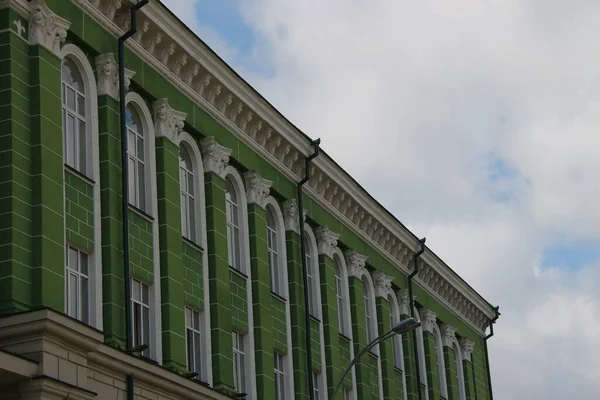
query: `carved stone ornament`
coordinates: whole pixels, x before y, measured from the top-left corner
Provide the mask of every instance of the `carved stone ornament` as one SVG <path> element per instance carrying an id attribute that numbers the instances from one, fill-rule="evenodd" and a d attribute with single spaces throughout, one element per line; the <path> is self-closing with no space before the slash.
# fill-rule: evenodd
<path id="1" fill-rule="evenodd" d="M 270 189 L 272 185 L 272 182 L 268 180 L 261 177 L 258 171 L 254 170 L 250 170 L 244 174 L 245 183 L 247 200 L 249 204 L 256 204 L 264 208 L 270 193 Z"/>
<path id="2" fill-rule="evenodd" d="M 46 5 L 43 0 L 34 0 L 30 2 L 29 33 L 28 39 L 31 45 L 39 45 L 47 49 L 58 56 L 60 52 L 60 44 L 65 41 L 70 24 L 69 21 L 53 13 Z"/>
<path id="3" fill-rule="evenodd" d="M 180 139 L 180 135 L 183 130 L 185 120 L 187 113 L 175 110 L 169 106 L 167 99 L 163 98 L 155 101 L 153 104 L 154 117 L 154 121 L 156 137 L 165 137 L 178 146 Z"/>
<path id="4" fill-rule="evenodd" d="M 437 313 L 427 309 L 424 309 L 421 313 L 421 320 L 423 331 L 434 333 L 434 328 L 432 328 L 436 325 Z"/>
<path id="5" fill-rule="evenodd" d="M 372 276 L 375 289 L 375 293 L 376 297 L 380 297 L 386 299 L 387 299 L 389 294 L 392 293 L 391 285 L 393 278 L 390 276 L 385 275 L 382 271 L 377 270 L 372 273 Z"/>
<path id="6" fill-rule="evenodd" d="M 368 274 L 368 271 L 366 269 L 365 264 L 368 257 L 360 254 L 354 249 L 350 249 L 345 252 L 346 263 L 348 268 L 349 276 L 361 278 L 363 274 Z"/>
<path id="7" fill-rule="evenodd" d="M 119 87 L 118 64 L 116 61 L 113 53 L 106 53 L 96 56 L 95 61 L 98 76 L 97 87 L 99 96 L 103 95 L 107 95 L 118 101 L 119 99 Z M 135 71 L 125 69 L 125 91 L 129 89 L 131 78 L 135 75 Z"/>
<path id="8" fill-rule="evenodd" d="M 333 252 L 337 246 L 337 242 L 340 236 L 340 235 L 330 231 L 327 225 L 317 227 L 316 232 L 317 245 L 318 249 L 318 254 L 326 255 L 331 258 L 333 258 Z"/>
<path id="9" fill-rule="evenodd" d="M 456 339 L 455 335 L 457 331 L 457 329 L 446 323 L 445 323 L 441 325 L 441 330 L 443 345 L 448 347 L 452 347 L 453 344 L 455 339 Z"/>
<path id="10" fill-rule="evenodd" d="M 400 314 L 402 315 L 406 315 L 410 316 L 411 315 L 410 310 L 410 301 L 409 290 L 407 289 L 401 289 L 396 292 L 396 295 L 398 299 L 400 310 Z"/>
<path id="11" fill-rule="evenodd" d="M 459 341 L 459 344 L 461 348 L 462 358 L 464 360 L 471 361 L 475 343 L 465 338 L 461 338 Z"/>
<path id="12" fill-rule="evenodd" d="M 300 234 L 300 230 L 299 211 L 297 201 L 296 199 L 290 199 L 284 202 L 283 201 L 284 221 L 286 231 L 293 231 Z M 304 224 L 305 218 L 308 210 L 304 210 L 303 214 L 302 225 Z"/>
<path id="13" fill-rule="evenodd" d="M 218 144 L 214 137 L 207 137 L 200 141 L 205 172 L 213 172 L 222 177 L 224 177 L 224 171 L 229 161 L 229 157 L 232 152 L 232 150 Z"/>

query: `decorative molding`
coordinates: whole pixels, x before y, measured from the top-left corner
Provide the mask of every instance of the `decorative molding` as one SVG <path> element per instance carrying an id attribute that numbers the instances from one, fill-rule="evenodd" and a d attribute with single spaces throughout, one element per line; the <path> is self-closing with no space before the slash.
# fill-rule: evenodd
<path id="1" fill-rule="evenodd" d="M 421 311 L 421 320 L 423 331 L 434 333 L 434 327 L 436 324 L 437 317 L 437 313 L 434 312 L 428 309 L 425 309 Z"/>
<path id="2" fill-rule="evenodd" d="M 69 27 L 71 23 L 67 20 L 53 13 L 42 0 L 34 0 L 30 3 L 29 30 L 29 34 L 28 39 L 31 45 L 40 45 L 59 57 L 61 43 L 65 41 Z"/>
<path id="3" fill-rule="evenodd" d="M 334 251 L 337 246 L 337 242 L 340 236 L 340 235 L 330 231 L 327 225 L 324 225 L 317 227 L 316 232 L 317 245 L 318 249 L 318 254 L 321 255 L 322 254 L 327 256 L 332 259 Z"/>
<path id="4" fill-rule="evenodd" d="M 164 10 L 164 6 L 157 2 L 151 2 L 138 13 L 139 24 L 144 28 L 149 21 L 147 30 L 127 43 L 132 50 L 165 77 L 177 88 L 200 106 L 219 123 L 245 144 L 250 147 L 292 181 L 299 181 L 304 174 L 304 158 L 314 150 L 303 134 L 266 102 L 233 72 L 190 32 L 182 31 L 180 22 Z M 405 274 L 410 273 L 412 268 L 409 264 L 418 247 L 416 237 L 381 206 L 344 171 L 324 153 L 314 161 L 313 176 L 306 186 L 306 192 L 315 202 L 329 211 Z M 489 320 L 495 316 L 492 306 L 434 254 L 427 250 L 420 259 L 421 271 L 414 281 L 420 287 L 483 336 Z M 72 0 L 88 12 L 110 32 L 116 35 L 123 33 L 120 27 L 115 24 L 106 11 L 106 3 L 113 0 Z M 185 67 L 181 68 L 181 76 L 174 74 L 172 60 L 183 58 L 183 54 L 187 55 Z M 438 280 L 449 288 L 444 291 L 444 285 L 422 278 L 428 268 L 434 271 Z M 168 56 L 166 61 L 163 56 L 164 43 L 168 43 Z M 186 73 L 188 65 L 192 65 L 191 76 Z M 198 64 L 198 72 L 193 71 Z"/>
<path id="5" fill-rule="evenodd" d="M 95 61 L 98 78 L 97 83 L 98 96 L 107 95 L 118 101 L 119 99 L 119 87 L 118 64 L 116 61 L 113 53 L 107 53 L 96 56 Z M 135 71 L 125 69 L 125 90 L 128 91 L 131 79 L 135 75 Z"/>
<path id="6" fill-rule="evenodd" d="M 164 98 L 153 102 L 153 107 L 155 131 L 156 138 L 162 137 L 166 138 L 176 145 L 179 146 L 181 132 L 183 131 L 185 118 L 187 117 L 187 113 L 175 110 L 168 104 L 168 99 Z"/>
<path id="7" fill-rule="evenodd" d="M 246 195 L 248 204 L 256 204 L 263 208 L 265 207 L 267 200 L 270 194 L 270 189 L 273 182 L 268 180 L 261 177 L 259 171 L 255 170 L 250 170 L 252 171 L 247 171 L 244 175 L 245 184 L 246 188 Z"/>
<path id="8" fill-rule="evenodd" d="M 456 335 L 457 329 L 450 325 L 446 323 L 443 323 L 440 328 L 442 337 L 443 346 L 452 347 L 453 344 L 456 339 Z"/>
<path id="9" fill-rule="evenodd" d="M 465 338 L 461 338 L 459 341 L 460 349 L 461 347 L 462 358 L 463 360 L 470 361 L 472 360 L 472 354 L 474 350 L 474 345 L 476 344 L 472 341 Z"/>
<path id="10" fill-rule="evenodd" d="M 391 286 L 392 280 L 393 282 L 393 277 L 385 275 L 384 271 L 377 270 L 371 273 L 375 289 L 375 293 L 376 297 L 380 297 L 386 299 L 387 299 L 389 294 L 393 292 Z"/>
<path id="11" fill-rule="evenodd" d="M 355 277 L 360 279 L 364 274 L 369 274 L 365 266 L 368 257 L 360 254 L 354 249 L 349 249 L 344 253 L 348 270 L 349 276 Z"/>
<path id="12" fill-rule="evenodd" d="M 200 144 L 205 172 L 213 172 L 223 178 L 225 169 L 227 167 L 232 150 L 218 144 L 214 137 L 208 137 L 201 140 Z"/>
<path id="13" fill-rule="evenodd" d="M 406 315 L 410 316 L 411 315 L 410 308 L 410 301 L 409 290 L 407 289 L 401 289 L 396 292 L 396 294 L 399 304 L 400 310 L 400 314 L 402 315 Z"/>
<path id="14" fill-rule="evenodd" d="M 286 231 L 293 231 L 300 234 L 300 226 L 298 206 L 296 199 L 290 199 L 283 202 L 284 218 L 284 222 Z M 304 224 L 307 211 L 306 208 L 303 212 L 302 226 Z"/>

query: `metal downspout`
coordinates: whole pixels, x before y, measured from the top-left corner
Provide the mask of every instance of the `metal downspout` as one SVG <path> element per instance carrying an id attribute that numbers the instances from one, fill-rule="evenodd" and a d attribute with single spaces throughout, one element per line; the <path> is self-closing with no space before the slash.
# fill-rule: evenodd
<path id="1" fill-rule="evenodd" d="M 308 282 L 305 241 L 304 220 L 303 198 L 302 187 L 310 178 L 310 162 L 319 155 L 319 150 L 320 138 L 312 141 L 314 148 L 314 153 L 305 159 L 305 177 L 297 184 L 297 197 L 298 207 L 301 250 L 301 256 L 303 272 L 303 287 L 305 303 L 305 321 L 306 327 L 305 331 L 307 347 L 308 376 L 309 388 L 309 399 L 314 400 L 314 386 L 312 370 L 312 349 L 311 345 L 310 314 L 308 286 Z"/>
<path id="2" fill-rule="evenodd" d="M 494 309 L 496 316 L 489 321 L 490 333 L 484 337 L 484 346 L 485 358 L 487 374 L 488 382 L 489 396 L 489 400 L 493 400 L 493 394 L 492 387 L 491 374 L 489 360 L 488 347 L 487 343 L 488 339 L 492 337 L 494 333 L 493 325 L 499 317 L 500 314 L 498 310 L 500 306 L 496 306 Z"/>
<path id="3" fill-rule="evenodd" d="M 419 251 L 415 254 L 414 261 L 414 268 L 412 273 L 408 276 L 408 280 L 409 300 L 411 317 L 415 318 L 415 310 L 412 286 L 412 279 L 418 274 L 419 270 L 418 262 L 419 258 L 425 251 L 425 246 L 426 238 L 419 239 L 420 247 Z M 422 398 L 421 389 L 421 382 L 419 360 L 418 348 L 417 341 L 417 331 L 413 329 L 413 350 L 415 355 L 415 359 L 417 382 L 417 391 L 419 400 L 423 399 Z"/>
<path id="4" fill-rule="evenodd" d="M 130 29 L 118 38 L 119 85 L 120 118 L 121 138 L 122 185 L 123 239 L 123 250 L 125 285 L 126 351 L 131 351 L 133 346 L 132 329 L 131 282 L 130 260 L 129 253 L 129 198 L 128 191 L 129 187 L 128 154 L 128 149 L 126 125 L 125 82 L 124 42 L 137 32 L 137 11 L 149 2 L 149 0 L 141 0 L 130 8 L 130 16 L 131 20 Z M 127 398 L 130 400 L 134 400 L 134 377 L 132 373 L 126 376 Z"/>

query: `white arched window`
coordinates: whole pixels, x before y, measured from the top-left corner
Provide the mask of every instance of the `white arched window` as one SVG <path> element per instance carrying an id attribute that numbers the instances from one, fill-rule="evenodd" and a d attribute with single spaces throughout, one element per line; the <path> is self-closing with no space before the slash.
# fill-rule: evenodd
<path id="1" fill-rule="evenodd" d="M 443 344 L 441 334 L 437 324 L 432 324 L 435 349 L 435 357 L 438 376 L 438 380 L 440 388 L 440 392 L 441 396 L 447 399 L 448 395 L 447 385 L 445 371 L 445 365 L 443 353 Z"/>
<path id="2" fill-rule="evenodd" d="M 252 293 L 250 259 L 247 206 L 247 199 L 242 178 L 235 168 L 228 166 L 224 170 L 225 181 L 226 215 L 229 265 L 235 273 L 244 277 L 246 283 L 248 326 L 247 332 L 232 332 L 233 338 L 234 374 L 236 391 L 247 393 L 246 399 L 253 400 L 257 398 L 256 389 L 254 354 L 254 330 Z"/>
<path id="3" fill-rule="evenodd" d="M 281 227 L 276 218 L 274 207 L 271 205 L 267 205 L 266 210 L 267 239 L 268 259 L 271 277 L 271 290 L 276 294 L 282 297 L 286 297 L 285 283 L 283 275 L 285 267 L 282 262 L 282 257 L 284 250 L 281 237 L 282 233 Z"/>
<path id="4" fill-rule="evenodd" d="M 369 282 L 364 278 L 362 279 L 363 289 L 363 300 L 365 312 L 366 325 L 367 343 L 369 343 L 375 339 L 377 335 L 377 327 L 376 316 L 374 308 L 374 298 L 373 293 L 369 286 Z M 371 349 L 374 350 L 375 348 Z"/>
<path id="5" fill-rule="evenodd" d="M 130 205 L 143 212 L 136 214 L 152 223 L 153 255 L 153 282 L 139 282 L 148 286 L 148 296 L 147 303 L 149 318 L 149 343 L 143 343 L 149 345 L 148 353 L 150 358 L 160 363 L 162 362 L 161 317 L 160 266 L 158 218 L 151 218 L 157 216 L 158 210 L 156 189 L 155 138 L 154 125 L 151 114 L 144 99 L 138 94 L 134 92 L 128 92 L 126 96 L 126 115 L 128 150 L 128 159 L 129 201 Z M 136 278 L 132 277 L 132 284 L 136 283 Z M 136 299 L 131 298 L 134 304 Z"/>
<path id="6" fill-rule="evenodd" d="M 423 333 L 423 329 L 420 325 L 415 331 L 417 350 L 417 357 L 419 373 L 420 383 L 424 386 L 425 390 L 425 400 L 429 400 L 427 379 L 426 362 L 424 348 Z M 421 318 L 417 310 L 415 308 L 414 313 L 415 313 L 414 318 L 421 322 Z"/>
<path id="7" fill-rule="evenodd" d="M 456 377 L 456 381 L 458 385 L 459 396 L 459 400 L 466 400 L 466 395 L 464 374 L 462 362 L 463 357 L 462 356 L 462 352 L 458 342 L 455 338 L 452 343 L 452 347 L 454 351 L 455 359 Z"/>
<path id="8" fill-rule="evenodd" d="M 65 274 L 65 310 L 67 314 L 98 329 L 102 329 L 102 281 L 100 192 L 97 102 L 97 87 L 93 69 L 84 53 L 74 44 L 66 44 L 61 49 L 60 56 L 62 60 L 61 71 L 63 150 L 64 164 L 91 179 L 93 187 L 93 240 L 94 244 L 93 248 L 81 250 L 66 243 Z"/>
<path id="9" fill-rule="evenodd" d="M 199 200 L 198 196 L 199 188 L 197 182 L 197 172 L 191 156 L 186 143 L 182 143 L 179 150 L 180 166 L 180 192 L 182 236 L 191 241 L 198 244 L 200 241 L 200 232 L 198 220 L 199 208 Z"/>
<path id="10" fill-rule="evenodd" d="M 239 201 L 239 194 L 231 178 L 227 177 L 225 182 L 226 188 L 225 194 L 226 198 L 226 211 L 227 231 L 228 253 L 229 266 L 244 273 L 245 273 L 245 269 L 241 259 L 240 250 L 241 245 L 240 238 L 240 231 L 241 211 Z"/>
<path id="11" fill-rule="evenodd" d="M 61 68 L 62 92 L 62 106 L 64 157 L 65 164 L 71 167 L 84 175 L 91 177 L 91 172 L 89 166 L 91 157 L 90 150 L 89 120 L 89 110 L 86 103 L 86 95 L 89 96 L 96 94 L 87 93 L 82 75 L 78 67 L 71 57 L 67 56 L 63 60 Z"/>
<path id="12" fill-rule="evenodd" d="M 404 354 L 402 344 L 402 335 L 395 335 L 392 337 L 393 355 L 393 361 L 394 367 L 401 371 L 402 376 L 403 398 L 405 400 L 407 399 L 407 393 L 406 374 L 404 360 Z M 388 299 L 390 306 L 390 327 L 393 327 L 400 322 L 400 310 L 398 301 L 395 293 L 392 291 L 388 293 Z"/>

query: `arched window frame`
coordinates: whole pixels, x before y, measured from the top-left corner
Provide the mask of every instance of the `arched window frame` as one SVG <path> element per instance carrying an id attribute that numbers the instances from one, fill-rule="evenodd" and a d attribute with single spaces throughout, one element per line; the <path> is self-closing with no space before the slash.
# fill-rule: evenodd
<path id="1" fill-rule="evenodd" d="M 184 215 L 183 209 L 181 210 L 182 224 L 182 236 L 188 240 L 205 248 L 205 212 L 204 189 L 204 176 L 203 165 L 200 151 L 196 143 L 189 134 L 182 132 L 180 135 L 180 140 L 179 144 L 180 150 L 185 149 L 190 157 L 192 165 L 192 172 L 194 188 L 191 194 L 194 198 L 195 210 L 193 218 L 194 227 L 193 231 L 195 238 L 188 237 L 183 230 L 183 220 L 189 220 L 189 215 Z M 180 178 L 180 193 L 184 191 L 181 188 L 182 183 Z M 181 166 L 180 164 L 180 176 L 181 178 Z M 179 156 L 180 162 L 181 165 L 181 156 Z M 190 221 L 185 222 L 189 225 Z"/>
<path id="2" fill-rule="evenodd" d="M 281 209 L 277 201 L 270 195 L 265 202 L 265 209 L 266 213 L 271 213 L 276 226 L 275 239 L 275 246 L 277 254 L 277 265 L 273 267 L 278 268 L 278 278 L 277 287 L 274 287 L 273 276 L 274 275 L 272 270 L 270 271 L 272 280 L 271 289 L 277 295 L 285 299 L 289 299 L 289 294 L 287 270 L 287 263 L 284 218 Z"/>
<path id="3" fill-rule="evenodd" d="M 416 347 L 417 345 L 417 357 L 419 369 L 419 378 L 421 384 L 424 385 L 425 391 L 425 400 L 429 399 L 427 378 L 426 363 L 424 347 L 423 332 L 422 326 L 415 329 L 415 333 L 417 340 Z M 414 312 L 415 313 L 414 317 L 417 321 L 421 321 L 420 313 L 416 310 L 416 306 Z"/>
<path id="4" fill-rule="evenodd" d="M 150 358 L 162 364 L 162 342 L 161 319 L 160 265 L 158 221 L 158 214 L 156 180 L 156 167 L 155 132 L 154 125 L 151 114 L 144 99 L 138 94 L 134 92 L 127 92 L 125 99 L 126 107 L 130 105 L 137 111 L 141 121 L 144 138 L 144 147 L 146 164 L 145 177 L 146 210 L 142 210 L 151 217 L 153 230 L 153 240 L 154 280 L 149 288 L 150 290 L 150 302 L 151 306 L 150 315 L 150 339 L 151 343 L 150 348 Z M 129 204 L 135 208 L 135 204 Z"/>
<path id="5" fill-rule="evenodd" d="M 60 55 L 61 60 L 67 58 L 73 62 L 81 74 L 86 94 L 85 100 L 86 118 L 86 142 L 87 156 L 86 174 L 93 182 L 94 243 L 94 255 L 89 259 L 90 277 L 89 288 L 90 304 L 89 317 L 90 325 L 98 329 L 103 330 L 102 293 L 102 272 L 101 221 L 99 147 L 98 108 L 98 94 L 94 71 L 83 51 L 73 44 L 66 44 L 61 48 Z"/>
<path id="6" fill-rule="evenodd" d="M 462 361 L 463 359 L 461 347 L 457 339 L 454 338 L 451 343 L 452 347 L 454 351 L 455 359 L 455 366 L 457 373 L 458 380 L 459 400 L 466 400 L 466 394 L 464 373 Z"/>
<path id="7" fill-rule="evenodd" d="M 352 330 L 351 305 L 350 304 L 349 279 L 348 268 L 344 254 L 339 247 L 336 247 L 333 252 L 333 258 L 339 267 L 341 275 L 343 300 L 343 311 L 346 315 L 345 321 L 347 326 L 340 329 L 340 333 L 349 338 L 350 340 L 350 359 L 354 358 L 354 342 Z M 355 370 L 354 367 L 351 371 L 352 377 L 352 390 L 349 392 L 350 398 L 354 398 L 354 393 L 357 393 Z"/>
<path id="8" fill-rule="evenodd" d="M 316 311 L 318 315 L 313 315 L 311 316 L 319 321 L 319 333 L 321 349 L 321 365 L 325 367 L 326 363 L 324 337 L 323 325 L 321 317 L 322 313 L 322 302 L 320 288 L 320 280 L 318 254 L 318 250 L 316 237 L 310 225 L 305 223 L 303 228 L 305 232 L 305 239 L 308 246 L 305 250 L 310 254 L 312 265 L 307 265 L 307 269 L 313 267 L 312 283 L 313 287 L 312 294 L 316 294 Z M 319 388 L 327 388 L 327 379 L 324 367 L 318 375 L 320 377 Z"/>
<path id="9" fill-rule="evenodd" d="M 179 136 L 179 146 L 185 146 L 190 155 L 194 170 L 196 205 L 197 212 L 195 213 L 197 234 L 196 238 L 196 242 L 203 250 L 202 254 L 203 286 L 206 290 L 203 290 L 204 309 L 201 313 L 202 325 L 208 331 L 202 336 L 203 340 L 203 348 L 208 356 L 203 357 L 205 376 L 199 378 L 210 385 L 213 383 L 212 368 L 210 322 L 210 307 L 209 280 L 208 259 L 206 225 L 206 215 L 204 181 L 204 166 L 201 153 L 197 143 L 191 135 L 186 132 L 182 132 Z"/>
<path id="10" fill-rule="evenodd" d="M 400 368 L 402 372 L 403 400 L 405 400 L 408 398 L 406 377 L 406 371 L 405 366 L 403 345 L 402 343 L 403 335 L 395 335 L 392 337 L 393 343 L 394 360 L 393 363 L 395 368 Z M 390 313 L 393 317 L 393 321 L 392 321 L 394 325 L 400 322 L 401 318 L 400 309 L 399 303 L 396 294 L 391 290 L 387 293 L 387 298 L 390 305 Z M 400 365 L 396 365 L 396 350 L 398 353 L 399 361 Z"/>
<path id="11" fill-rule="evenodd" d="M 448 395 L 445 364 L 443 352 L 443 343 L 441 333 L 439 328 L 436 324 L 432 324 L 432 327 L 436 350 L 436 357 L 438 372 L 438 380 L 440 388 L 440 395 L 446 399 L 448 398 Z"/>
<path id="12" fill-rule="evenodd" d="M 229 164 L 224 170 L 223 176 L 225 180 L 229 179 L 236 194 L 238 205 L 239 236 L 240 254 L 240 269 L 230 268 L 234 272 L 245 276 L 246 280 L 248 324 L 248 331 L 244 333 L 245 347 L 247 356 L 245 357 L 246 367 L 246 384 L 248 399 L 257 399 L 256 380 L 253 378 L 256 374 L 254 356 L 254 324 L 252 294 L 252 283 L 250 266 L 249 262 L 250 258 L 250 247 L 249 242 L 247 198 L 243 179 L 237 170 Z"/>
<path id="13" fill-rule="evenodd" d="M 267 212 L 270 209 L 273 214 L 275 223 L 277 226 L 276 244 L 278 249 L 278 263 L 280 268 L 283 292 L 280 296 L 285 299 L 289 299 L 289 280 L 287 268 L 287 262 L 285 228 L 284 217 L 279 204 L 275 198 L 269 196 L 265 202 L 265 208 Z M 286 318 L 287 353 L 284 357 L 284 361 L 286 370 L 285 380 L 286 398 L 292 399 L 294 396 L 293 361 L 292 353 L 293 349 L 292 342 L 291 319 L 290 302 L 286 300 L 285 304 Z"/>

